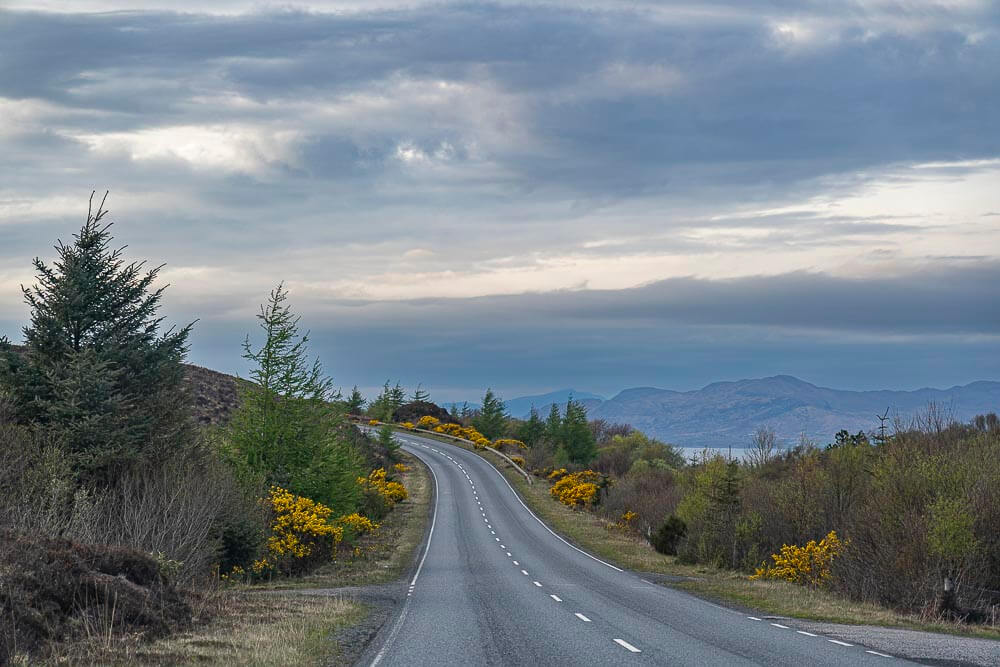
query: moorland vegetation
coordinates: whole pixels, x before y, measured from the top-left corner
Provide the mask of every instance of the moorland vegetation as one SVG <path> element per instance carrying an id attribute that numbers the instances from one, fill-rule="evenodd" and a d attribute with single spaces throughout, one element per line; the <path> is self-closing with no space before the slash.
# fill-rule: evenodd
<path id="1" fill-rule="evenodd" d="M 0 563 L 0 663 L 56 655 L 68 645 L 116 636 L 153 639 L 189 626 L 200 595 L 219 587 L 304 574 L 333 560 L 365 557 L 357 545 L 408 492 L 398 478 L 405 469 L 394 457 L 395 451 L 369 439 L 344 418 L 348 408 L 317 361 L 308 361 L 308 334 L 301 334 L 280 283 L 259 313 L 260 336 L 246 338 L 242 352 L 252 368 L 249 378 L 235 384 L 239 400 L 224 410 L 215 408 L 209 422 L 225 414 L 225 424 L 204 428 L 193 417 L 192 394 L 183 363 L 193 325 L 165 328 L 158 312 L 166 287 L 155 287 L 160 269 L 124 259 L 123 249 L 115 249 L 102 200 L 70 243 L 57 243 L 55 263 L 34 260 L 37 284 L 22 290 L 31 315 L 20 347 L 0 339 Z"/>

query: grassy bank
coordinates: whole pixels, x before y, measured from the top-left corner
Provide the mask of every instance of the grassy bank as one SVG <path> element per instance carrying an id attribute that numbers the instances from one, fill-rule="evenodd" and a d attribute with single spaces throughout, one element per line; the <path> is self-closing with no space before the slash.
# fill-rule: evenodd
<path id="1" fill-rule="evenodd" d="M 931 621 L 875 605 L 860 603 L 826 592 L 778 581 L 750 581 L 741 573 L 704 566 L 678 563 L 675 557 L 659 554 L 643 539 L 622 531 L 609 522 L 591 513 L 566 507 L 551 497 L 548 484 L 538 478 L 530 485 L 507 466 L 497 465 L 496 457 L 476 452 L 498 467 L 529 507 L 553 529 L 581 548 L 609 562 L 633 571 L 663 576 L 661 583 L 716 601 L 755 610 L 768 615 L 783 616 L 826 622 L 888 626 L 994 639 L 1000 639 L 1000 629 L 987 626 L 973 626 L 941 621 Z M 475 449 L 449 439 L 437 439 L 475 452 Z"/>

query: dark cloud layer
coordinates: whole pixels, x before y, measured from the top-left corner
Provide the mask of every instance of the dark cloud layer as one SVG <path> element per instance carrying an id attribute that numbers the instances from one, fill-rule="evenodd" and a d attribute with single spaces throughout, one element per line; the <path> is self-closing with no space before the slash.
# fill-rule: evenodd
<path id="1" fill-rule="evenodd" d="M 998 202 L 981 181 L 1000 155 L 1000 16 L 991 4 L 772 2 L 407 3 L 407 8 L 338 12 L 255 10 L 226 15 L 187 3 L 178 11 L 64 12 L 0 11 L 0 307 L 0 332 L 16 333 L 16 285 L 58 237 L 69 238 L 91 188 L 112 188 L 111 208 L 125 207 L 121 236 L 137 254 L 178 269 L 171 319 L 202 318 L 193 343 L 196 362 L 236 370 L 237 345 L 266 286 L 286 278 L 301 290 L 293 295 L 336 377 L 376 385 L 388 375 L 461 394 L 486 382 L 527 392 L 567 385 L 607 392 L 638 383 L 688 388 L 716 379 L 789 372 L 822 383 L 857 387 L 933 385 L 999 375 L 1000 261 L 995 246 Z M 944 204 L 930 195 L 910 204 L 888 186 L 937 187 L 966 180 L 972 185 Z M 620 271 L 613 284 L 641 287 L 553 291 L 555 285 L 602 283 L 603 271 Z M 482 294 L 478 298 L 398 300 L 412 281 L 429 294 Z M 525 288 L 511 267 L 540 275 L 535 292 L 502 296 Z M 884 189 L 853 209 L 842 203 L 878 185 Z M 558 270 L 593 261 L 591 273 Z M 613 263 L 641 265 L 631 275 Z"/>

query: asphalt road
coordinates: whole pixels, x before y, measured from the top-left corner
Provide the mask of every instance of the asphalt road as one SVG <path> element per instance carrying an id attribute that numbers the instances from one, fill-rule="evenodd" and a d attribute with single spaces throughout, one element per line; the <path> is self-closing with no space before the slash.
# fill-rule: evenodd
<path id="1" fill-rule="evenodd" d="M 372 665 L 609 665 L 632 664 L 681 665 L 885 665 L 904 661 L 865 647 L 724 608 L 682 592 L 655 585 L 582 552 L 555 535 L 526 508 L 499 472 L 475 453 L 408 433 L 399 437 L 405 448 L 430 466 L 437 487 L 430 535 L 403 606 L 362 660 Z"/>

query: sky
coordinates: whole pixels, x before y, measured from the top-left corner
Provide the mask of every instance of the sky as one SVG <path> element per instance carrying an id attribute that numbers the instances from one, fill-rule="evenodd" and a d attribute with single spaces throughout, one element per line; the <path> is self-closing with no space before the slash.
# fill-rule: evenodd
<path id="1" fill-rule="evenodd" d="M 189 361 L 223 371 L 246 373 L 240 345 L 269 290 L 282 280 L 311 345 L 336 384 L 371 391 L 387 379 L 425 388 L 439 401 L 474 399 L 489 385 L 508 398 L 567 387 L 609 396 L 634 385 L 689 390 L 720 380 L 790 374 L 820 385 L 851 389 L 944 387 L 1000 376 L 1000 8 L 988 1 L 683 1 L 567 0 L 479 3 L 373 1 L 272 3 L 217 0 L 4 0 L 0 5 L 0 332 L 17 341 L 29 315 L 18 286 L 33 283 L 32 258 L 52 259 L 55 240 L 69 240 L 86 216 L 88 194 L 107 190 L 115 237 L 129 257 L 161 264 L 166 323 L 196 322 Z"/>

